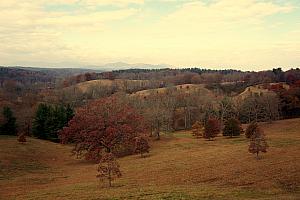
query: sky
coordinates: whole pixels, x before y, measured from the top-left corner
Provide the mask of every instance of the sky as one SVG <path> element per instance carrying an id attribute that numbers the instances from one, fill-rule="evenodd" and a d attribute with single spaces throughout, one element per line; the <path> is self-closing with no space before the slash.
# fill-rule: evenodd
<path id="1" fill-rule="evenodd" d="M 203 67 L 217 69 L 231 68 L 245 70 L 259 70 L 280 67 L 287 69 L 300 66 L 300 0 L 21 0 L 0 0 L 0 65 L 7 66 L 68 67 L 100 66 L 106 63 L 121 62 L 134 63 L 169 64 L 175 67 Z"/>

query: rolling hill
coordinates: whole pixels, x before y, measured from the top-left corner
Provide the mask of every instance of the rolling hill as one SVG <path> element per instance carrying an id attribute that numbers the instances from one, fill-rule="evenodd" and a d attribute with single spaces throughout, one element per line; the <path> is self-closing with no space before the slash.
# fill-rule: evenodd
<path id="1" fill-rule="evenodd" d="M 133 155 L 118 159 L 123 174 L 122 178 L 115 181 L 112 188 L 108 188 L 96 180 L 96 165 L 71 157 L 70 152 L 71 147 L 31 138 L 29 138 L 27 144 L 18 144 L 15 137 L 0 136 L 0 189 L 0 199 L 117 199 L 283 199 L 298 199 L 300 194 L 299 186 L 300 180 L 300 158 L 299 154 L 300 146 L 300 119 L 285 120 L 261 124 L 267 136 L 270 148 L 268 153 L 262 155 L 261 160 L 256 160 L 254 156 L 247 151 L 248 141 L 244 136 L 233 138 L 216 137 L 215 141 L 207 141 L 203 139 L 194 139 L 188 131 L 178 132 L 162 136 L 162 140 L 152 142 L 150 156 L 141 159 L 139 155 Z"/>

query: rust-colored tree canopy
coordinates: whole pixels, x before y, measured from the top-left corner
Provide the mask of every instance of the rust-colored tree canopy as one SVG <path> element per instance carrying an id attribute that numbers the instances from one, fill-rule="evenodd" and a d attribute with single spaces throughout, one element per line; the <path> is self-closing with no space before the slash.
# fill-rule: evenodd
<path id="1" fill-rule="evenodd" d="M 220 132 L 221 127 L 220 126 L 220 122 L 215 118 L 212 118 L 208 119 L 208 120 L 205 125 L 204 133 L 203 137 L 210 140 L 218 135 Z"/>
<path id="2" fill-rule="evenodd" d="M 83 107 L 78 109 L 74 117 L 69 121 L 68 126 L 63 128 L 63 129 L 59 134 L 62 143 L 75 143 L 74 152 L 77 156 L 84 156 L 88 160 L 100 161 L 101 155 L 105 152 L 119 153 L 119 151 L 124 151 L 129 146 L 133 146 L 133 138 L 144 132 L 144 126 L 143 119 L 133 108 L 114 97 L 110 97 L 94 101 Z"/>

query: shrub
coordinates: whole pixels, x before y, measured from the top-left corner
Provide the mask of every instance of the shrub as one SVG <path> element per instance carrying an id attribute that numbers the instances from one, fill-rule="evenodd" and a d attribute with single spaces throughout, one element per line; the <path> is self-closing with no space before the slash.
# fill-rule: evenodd
<path id="1" fill-rule="evenodd" d="M 204 127 L 203 126 L 201 122 L 197 121 L 193 124 L 192 129 L 192 135 L 198 138 L 203 136 Z"/>

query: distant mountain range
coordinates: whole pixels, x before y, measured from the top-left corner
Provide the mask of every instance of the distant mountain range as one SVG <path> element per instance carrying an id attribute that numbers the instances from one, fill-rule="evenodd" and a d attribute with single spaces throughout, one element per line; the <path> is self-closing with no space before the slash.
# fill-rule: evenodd
<path id="1" fill-rule="evenodd" d="M 87 66 L 83 68 L 92 69 L 100 69 L 104 71 L 109 71 L 113 70 L 126 69 L 138 68 L 145 69 L 155 69 L 166 68 L 170 68 L 173 66 L 166 64 L 157 64 L 157 65 L 141 63 L 135 63 L 131 64 L 123 62 L 117 62 L 113 63 L 109 63 L 102 65 L 98 66 L 94 65 Z"/>
<path id="2" fill-rule="evenodd" d="M 45 72 L 57 72 L 58 76 L 61 73 L 65 75 L 66 74 L 78 74 L 88 72 L 99 72 L 116 70 L 125 69 L 131 69 L 135 68 L 146 69 L 155 69 L 168 68 L 172 68 L 173 66 L 166 64 L 157 64 L 157 65 L 141 63 L 135 63 L 131 64 L 123 62 L 115 62 L 113 63 L 109 63 L 101 65 L 90 65 L 79 67 L 59 67 L 55 68 L 51 67 L 34 67 L 14 66 L 6 66 L 7 68 L 11 68 L 27 70 Z"/>

